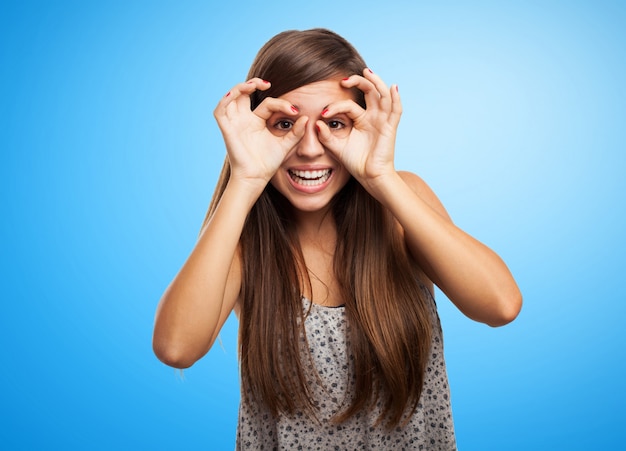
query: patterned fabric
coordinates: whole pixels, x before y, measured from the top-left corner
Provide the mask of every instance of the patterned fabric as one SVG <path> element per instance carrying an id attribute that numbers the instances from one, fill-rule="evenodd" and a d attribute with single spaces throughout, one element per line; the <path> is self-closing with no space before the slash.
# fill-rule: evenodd
<path id="1" fill-rule="evenodd" d="M 332 423 L 331 418 L 342 409 L 344 400 L 352 395 L 354 382 L 350 377 L 352 357 L 347 353 L 346 336 L 347 325 L 344 307 L 323 307 L 303 299 L 303 308 L 310 311 L 305 320 L 305 328 L 313 363 L 306 368 L 318 409 L 319 423 L 300 413 L 290 417 L 282 416 L 274 419 L 261 405 L 240 404 L 236 449 L 280 450 L 301 450 L 456 450 L 449 389 L 443 353 L 443 343 L 441 327 L 434 300 L 429 291 L 423 288 L 432 304 L 433 336 L 430 358 L 427 367 L 424 386 L 418 407 L 406 426 L 390 431 L 385 430 L 383 426 L 373 427 L 380 411 L 378 406 L 373 411 L 359 414 L 338 425 Z"/>

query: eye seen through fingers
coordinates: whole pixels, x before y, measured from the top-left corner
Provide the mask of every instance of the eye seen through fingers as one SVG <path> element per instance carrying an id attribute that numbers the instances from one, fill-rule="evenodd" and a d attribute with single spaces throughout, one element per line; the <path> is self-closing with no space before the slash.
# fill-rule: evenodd
<path id="1" fill-rule="evenodd" d="M 323 119 L 333 135 L 337 138 L 344 138 L 348 136 L 352 128 L 352 121 L 343 115 L 338 116 L 340 117 L 330 118 L 325 118 Z"/>
<path id="2" fill-rule="evenodd" d="M 282 136 L 288 133 L 293 128 L 296 118 L 280 117 L 268 119 L 267 124 L 268 128 L 275 136 Z M 324 118 L 322 119 L 334 135 L 338 137 L 343 137 L 349 134 L 352 124 L 350 120 L 346 118 Z"/>
<path id="3" fill-rule="evenodd" d="M 279 119 L 281 120 L 276 121 L 274 125 L 274 128 L 280 131 L 289 131 L 293 126 L 294 121 L 283 119 Z"/>
<path id="4" fill-rule="evenodd" d="M 332 130 L 337 130 L 341 129 L 345 127 L 345 124 L 338 120 L 331 120 L 327 122 L 327 126 Z"/>

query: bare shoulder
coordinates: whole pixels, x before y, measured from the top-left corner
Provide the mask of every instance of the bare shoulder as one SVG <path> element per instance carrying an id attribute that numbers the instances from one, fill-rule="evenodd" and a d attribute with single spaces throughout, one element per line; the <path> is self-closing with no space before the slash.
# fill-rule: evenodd
<path id="1" fill-rule="evenodd" d="M 425 203 L 442 216 L 450 220 L 450 217 L 441 201 L 427 183 L 418 175 L 408 171 L 398 171 L 398 173 L 403 180 Z"/>
<path id="2" fill-rule="evenodd" d="M 416 174 L 408 171 L 398 171 L 398 173 L 402 179 L 411 189 L 418 196 L 431 208 L 440 215 L 448 220 L 451 220 L 445 208 L 437 196 L 427 183 L 422 178 Z M 434 283 L 426 274 L 419 264 L 415 260 L 416 266 L 416 274 L 421 283 L 428 289 L 433 297 L 435 296 Z"/>

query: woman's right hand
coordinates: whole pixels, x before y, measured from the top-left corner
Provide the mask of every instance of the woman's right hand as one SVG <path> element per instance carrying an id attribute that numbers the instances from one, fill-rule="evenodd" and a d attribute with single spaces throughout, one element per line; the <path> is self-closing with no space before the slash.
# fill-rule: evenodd
<path id="1" fill-rule="evenodd" d="M 270 83 L 259 78 L 254 78 L 244 83 L 238 84 L 221 99 L 214 111 L 214 116 L 223 135 L 231 167 L 231 179 L 240 180 L 263 189 L 278 169 L 289 152 L 301 140 L 308 119 L 304 116 L 293 122 L 293 117 L 298 114 L 298 109 L 285 100 L 268 97 L 263 100 L 255 110 L 251 111 L 250 95 L 257 90 L 265 90 L 270 87 Z M 269 130 L 267 122 L 271 116 L 276 121 L 284 120 L 294 123 L 289 132 L 278 137 Z"/>

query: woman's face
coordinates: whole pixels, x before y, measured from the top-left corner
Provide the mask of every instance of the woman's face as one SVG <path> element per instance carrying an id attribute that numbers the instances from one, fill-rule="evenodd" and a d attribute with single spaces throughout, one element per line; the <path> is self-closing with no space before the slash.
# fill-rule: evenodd
<path id="1" fill-rule="evenodd" d="M 288 132 L 298 117 L 307 116 L 308 120 L 303 138 L 290 152 L 279 169 L 271 180 L 272 185 L 287 198 L 296 209 L 303 212 L 317 212 L 325 209 L 333 198 L 345 185 L 351 176 L 340 162 L 322 145 L 318 138 L 316 121 L 323 120 L 338 138 L 348 138 L 352 127 L 352 121 L 344 114 L 322 118 L 322 113 L 329 104 L 344 100 L 354 100 L 353 92 L 341 86 L 339 80 L 332 79 L 313 83 L 301 87 L 280 96 L 298 109 L 298 116 L 286 116 L 281 113 L 274 113 L 266 123 L 272 134 L 279 136 Z"/>

